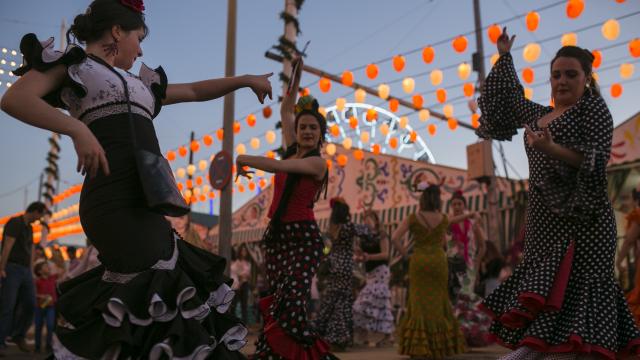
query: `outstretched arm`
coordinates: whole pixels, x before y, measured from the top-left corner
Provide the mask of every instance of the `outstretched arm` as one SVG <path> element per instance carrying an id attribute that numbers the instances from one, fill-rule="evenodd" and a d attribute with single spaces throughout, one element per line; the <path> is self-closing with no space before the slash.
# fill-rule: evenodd
<path id="1" fill-rule="evenodd" d="M 407 256 L 407 249 L 403 245 L 401 241 L 404 236 L 407 232 L 409 228 L 409 217 L 405 217 L 405 219 L 401 222 L 399 226 L 394 232 L 392 236 L 392 241 L 394 245 L 403 256 Z"/>
<path id="2" fill-rule="evenodd" d="M 300 159 L 293 159 L 277 160 L 261 156 L 239 155 L 236 160 L 237 170 L 240 175 L 244 175 L 242 168 L 246 166 L 273 173 L 278 172 L 295 173 L 313 176 L 317 180 L 322 180 L 324 177 L 327 170 L 327 165 L 325 160 L 318 156 L 314 156 Z"/>
<path id="3" fill-rule="evenodd" d="M 268 96 L 271 100 L 272 96 L 271 85 L 269 81 L 270 74 L 261 75 L 248 75 L 233 77 L 213 79 L 189 83 L 177 84 L 168 84 L 166 92 L 166 96 L 163 101 L 163 105 L 187 102 L 200 102 L 212 100 L 223 96 L 229 93 L 245 87 L 250 87 L 257 96 L 260 103 L 264 103 L 264 99 Z"/>
<path id="4" fill-rule="evenodd" d="M 294 81 L 289 92 L 285 91 L 281 105 L 280 111 L 281 115 L 282 134 L 283 136 L 285 149 L 290 146 L 295 142 L 295 115 L 294 111 L 296 102 L 303 65 L 303 61 L 301 57 L 295 57 L 292 61 L 292 67 L 298 69 L 290 81 Z"/>

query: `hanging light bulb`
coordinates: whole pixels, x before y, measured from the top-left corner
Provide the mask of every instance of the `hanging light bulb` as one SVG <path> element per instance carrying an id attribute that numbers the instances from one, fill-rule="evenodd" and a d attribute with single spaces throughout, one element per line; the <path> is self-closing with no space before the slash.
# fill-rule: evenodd
<path id="1" fill-rule="evenodd" d="M 605 39 L 612 41 L 618 38 L 618 37 L 620 33 L 620 26 L 618 21 L 614 19 L 611 19 L 606 21 L 603 25 L 601 30 L 603 35 Z"/>
<path id="2" fill-rule="evenodd" d="M 236 153 L 239 155 L 244 155 L 246 152 L 246 146 L 243 144 L 238 144 L 236 147 Z"/>
<path id="3" fill-rule="evenodd" d="M 448 118 L 452 118 L 453 116 L 454 110 L 453 105 L 449 104 L 446 104 L 443 108 L 443 114 Z"/>
<path id="4" fill-rule="evenodd" d="M 352 139 L 348 137 L 344 139 L 342 143 L 342 146 L 347 150 L 351 149 L 352 145 Z"/>
<path id="5" fill-rule="evenodd" d="M 365 102 L 366 94 L 365 90 L 358 88 L 355 92 L 355 101 L 358 103 L 363 103 Z"/>
<path id="6" fill-rule="evenodd" d="M 388 124 L 384 123 L 383 124 L 379 126 L 381 127 L 379 129 L 381 133 L 383 136 L 387 136 L 388 135 L 390 130 Z"/>
<path id="7" fill-rule="evenodd" d="M 535 62 L 539 57 L 541 52 L 541 48 L 539 44 L 535 43 L 528 43 L 523 50 L 523 56 L 524 60 L 530 63 Z"/>
<path id="8" fill-rule="evenodd" d="M 364 143 L 368 143 L 370 140 L 370 135 L 368 131 L 362 131 L 360 137 L 361 142 Z"/>
<path id="9" fill-rule="evenodd" d="M 620 75 L 622 79 L 628 79 L 632 77 L 634 72 L 634 65 L 630 63 L 625 63 L 620 65 Z"/>
<path id="10" fill-rule="evenodd" d="M 407 77 L 403 79 L 402 84 L 403 91 L 408 94 L 412 93 L 414 91 L 415 85 L 415 81 L 414 79 L 410 77 Z"/>
<path id="11" fill-rule="evenodd" d="M 564 46 L 576 46 L 578 41 L 577 34 L 573 33 L 567 33 L 562 35 L 561 41 L 561 45 Z"/>
<path id="12" fill-rule="evenodd" d="M 336 151 L 336 147 L 335 144 L 331 143 L 328 143 L 325 149 L 327 154 L 330 156 L 331 156 L 335 155 Z"/>
<path id="13" fill-rule="evenodd" d="M 379 97 L 385 100 L 389 97 L 390 92 L 390 88 L 389 85 L 383 83 L 378 86 L 378 93 Z"/>
<path id="14" fill-rule="evenodd" d="M 187 173 L 189 176 L 193 176 L 194 172 L 195 174 L 196 169 L 195 165 L 191 164 L 190 163 L 187 167 Z"/>
<path id="15" fill-rule="evenodd" d="M 208 165 L 208 164 L 206 160 L 200 160 L 198 164 L 198 167 L 200 171 L 205 171 Z"/>
<path id="16" fill-rule="evenodd" d="M 433 86 L 437 86 L 441 84 L 443 80 L 443 75 L 442 71 L 438 69 L 433 69 L 435 70 L 431 71 L 430 76 L 431 83 Z"/>
<path id="17" fill-rule="evenodd" d="M 345 107 L 346 103 L 346 99 L 344 98 L 337 98 L 336 101 L 336 109 L 339 111 L 343 111 Z"/>
<path id="18" fill-rule="evenodd" d="M 260 140 L 258 138 L 254 137 L 250 140 L 250 145 L 252 149 L 258 149 L 260 146 Z"/>
<path id="19" fill-rule="evenodd" d="M 269 131 L 266 132 L 265 137 L 266 141 L 270 144 L 272 144 L 274 143 L 276 139 L 276 135 L 274 131 L 269 130 Z"/>
<path id="20" fill-rule="evenodd" d="M 423 109 L 419 111 L 419 119 L 421 122 L 425 122 L 429 120 L 430 116 L 430 114 L 429 110 L 425 109 Z"/>
<path id="21" fill-rule="evenodd" d="M 186 175 L 186 170 L 183 168 L 178 168 L 176 171 L 176 173 L 177 177 L 181 179 L 185 177 Z"/>
<path id="22" fill-rule="evenodd" d="M 537 30 L 539 24 L 540 18 L 539 14 L 534 11 L 532 11 L 527 14 L 526 19 L 526 26 L 528 31 L 533 32 Z"/>
<path id="23" fill-rule="evenodd" d="M 342 75 L 342 84 L 345 86 L 350 87 L 353 83 L 354 81 L 354 77 L 352 72 L 348 71 L 344 71 Z"/>
<path id="24" fill-rule="evenodd" d="M 405 129 L 407 127 L 408 123 L 408 117 L 404 116 L 401 116 L 399 120 L 399 127 L 403 129 Z"/>
<path id="25" fill-rule="evenodd" d="M 471 67 L 468 63 L 464 62 L 458 66 L 458 75 L 461 80 L 466 80 L 470 75 L 471 71 Z"/>

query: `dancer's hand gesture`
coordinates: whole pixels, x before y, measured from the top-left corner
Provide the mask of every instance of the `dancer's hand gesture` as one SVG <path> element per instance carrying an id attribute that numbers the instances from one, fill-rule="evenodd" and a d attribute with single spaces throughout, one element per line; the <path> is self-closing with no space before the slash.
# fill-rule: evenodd
<path id="1" fill-rule="evenodd" d="M 94 135 L 82 122 L 78 127 L 77 131 L 71 135 L 78 158 L 77 167 L 77 171 L 84 175 L 88 174 L 91 177 L 95 177 L 99 169 L 101 169 L 104 175 L 109 175 L 110 171 L 104 150 Z"/>
<path id="2" fill-rule="evenodd" d="M 244 177 L 248 179 L 252 179 L 252 175 L 250 174 L 254 174 L 254 171 L 250 171 L 247 169 L 245 169 L 245 166 L 241 159 L 242 155 L 237 157 L 236 162 L 236 180 L 235 178 L 236 182 L 240 176 Z"/>
<path id="3" fill-rule="evenodd" d="M 525 131 L 528 145 L 538 150 L 543 151 L 547 151 L 552 147 L 554 143 L 551 135 L 549 131 L 546 127 L 541 131 L 535 131 L 531 129 L 528 125 L 525 125 Z"/>
<path id="4" fill-rule="evenodd" d="M 515 39 L 516 35 L 514 35 L 510 37 L 507 33 L 507 27 L 504 27 L 502 33 L 499 37 L 497 41 L 497 47 L 499 55 L 502 55 L 508 53 L 511 49 Z"/>
<path id="5" fill-rule="evenodd" d="M 267 96 L 272 100 L 272 88 L 269 79 L 274 73 L 268 73 L 270 74 L 258 75 L 249 75 L 249 85 L 258 98 L 258 99 L 262 105 Z"/>

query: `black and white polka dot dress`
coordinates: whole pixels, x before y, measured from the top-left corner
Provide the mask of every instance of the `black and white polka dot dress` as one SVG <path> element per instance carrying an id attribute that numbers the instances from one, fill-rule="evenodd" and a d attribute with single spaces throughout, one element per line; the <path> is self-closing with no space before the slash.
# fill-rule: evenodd
<path id="1" fill-rule="evenodd" d="M 512 275 L 485 300 L 484 307 L 495 319 L 491 329 L 499 342 L 511 348 L 526 347 L 535 351 L 551 353 L 578 353 L 598 355 L 610 359 L 629 351 L 635 354 L 640 351 L 640 332 L 634 322 L 622 292 L 614 277 L 614 259 L 616 247 L 616 229 L 612 209 L 607 196 L 606 168 L 611 148 L 613 123 L 611 115 L 603 99 L 595 94 L 586 93 L 575 105 L 550 123 L 548 128 L 555 142 L 584 155 L 584 160 L 579 168 L 574 168 L 563 162 L 525 145 L 530 167 L 530 201 L 527 213 L 524 256 L 521 264 L 517 266 Z M 535 130 L 540 130 L 536 121 L 553 109 L 525 99 L 510 53 L 501 56 L 486 80 L 479 102 L 482 115 L 477 133 L 480 137 L 509 141 L 525 123 Z"/>

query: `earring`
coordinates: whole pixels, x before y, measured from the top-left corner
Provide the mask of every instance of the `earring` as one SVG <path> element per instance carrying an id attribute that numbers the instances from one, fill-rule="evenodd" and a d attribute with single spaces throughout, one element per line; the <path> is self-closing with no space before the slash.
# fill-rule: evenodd
<path id="1" fill-rule="evenodd" d="M 114 38 L 112 43 L 110 43 L 102 45 L 104 51 L 106 56 L 114 56 L 118 54 L 118 40 Z"/>

